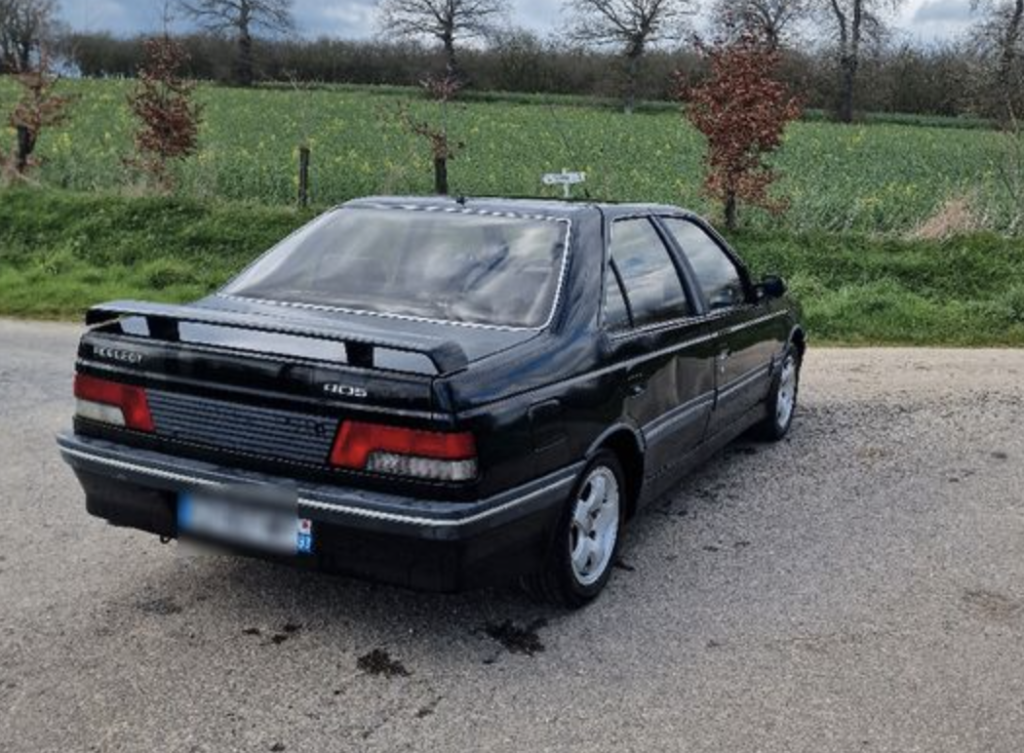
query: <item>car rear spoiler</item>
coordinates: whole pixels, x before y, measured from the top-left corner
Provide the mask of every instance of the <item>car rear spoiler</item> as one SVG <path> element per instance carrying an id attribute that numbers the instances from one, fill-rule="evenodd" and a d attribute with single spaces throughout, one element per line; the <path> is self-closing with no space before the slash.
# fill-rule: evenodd
<path id="1" fill-rule="evenodd" d="M 173 342 L 180 342 L 180 323 L 206 324 L 235 329 L 301 337 L 344 343 L 350 364 L 365 367 L 372 367 L 374 363 L 374 350 L 381 349 L 423 355 L 432 362 L 439 375 L 449 374 L 467 368 L 468 359 L 462 347 L 457 343 L 427 336 L 369 336 L 356 334 L 324 321 L 304 322 L 268 316 L 256 313 L 239 313 L 198 306 L 183 306 L 133 301 L 115 301 L 90 308 L 85 315 L 85 325 L 92 327 L 111 323 L 125 317 L 141 317 L 146 319 L 152 337 Z"/>

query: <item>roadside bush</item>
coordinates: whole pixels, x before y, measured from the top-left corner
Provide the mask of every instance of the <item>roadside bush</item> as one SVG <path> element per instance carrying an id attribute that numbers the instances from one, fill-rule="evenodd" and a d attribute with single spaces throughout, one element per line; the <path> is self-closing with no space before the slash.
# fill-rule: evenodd
<path id="1" fill-rule="evenodd" d="M 200 282 L 194 265 L 175 259 L 159 259 L 142 265 L 139 271 L 139 276 L 146 285 L 156 290 L 163 290 L 175 286 L 191 286 Z"/>
<path id="2" fill-rule="evenodd" d="M 1024 284 L 1017 284 L 1001 295 L 997 301 L 997 308 L 1001 315 L 1011 324 L 1024 324 Z"/>

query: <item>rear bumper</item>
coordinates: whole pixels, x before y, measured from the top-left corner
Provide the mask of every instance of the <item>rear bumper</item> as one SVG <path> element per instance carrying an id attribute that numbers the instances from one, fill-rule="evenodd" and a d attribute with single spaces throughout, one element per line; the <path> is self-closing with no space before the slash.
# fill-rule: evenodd
<path id="1" fill-rule="evenodd" d="M 57 438 L 63 458 L 73 468 L 85 492 L 87 511 L 112 523 L 167 537 L 177 537 L 176 506 L 180 492 L 231 485 L 266 485 L 297 489 L 299 513 L 314 522 L 315 549 L 312 557 L 294 558 L 295 563 L 426 590 L 453 591 L 506 581 L 538 569 L 544 561 L 559 516 L 581 466 L 576 465 L 491 498 L 472 503 L 428 501 L 341 487 L 303 484 L 290 479 L 247 472 L 66 433 Z"/>

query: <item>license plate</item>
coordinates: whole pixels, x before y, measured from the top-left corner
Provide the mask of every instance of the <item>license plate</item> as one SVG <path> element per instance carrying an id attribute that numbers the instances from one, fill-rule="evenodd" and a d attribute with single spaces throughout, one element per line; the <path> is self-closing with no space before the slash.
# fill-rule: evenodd
<path id="1" fill-rule="evenodd" d="M 179 495 L 177 516 L 179 533 L 200 539 L 238 546 L 249 547 L 281 555 L 307 555 L 313 552 L 313 526 L 310 520 L 299 517 L 295 507 L 269 505 L 264 502 L 255 503 L 230 496 L 192 492 Z"/>

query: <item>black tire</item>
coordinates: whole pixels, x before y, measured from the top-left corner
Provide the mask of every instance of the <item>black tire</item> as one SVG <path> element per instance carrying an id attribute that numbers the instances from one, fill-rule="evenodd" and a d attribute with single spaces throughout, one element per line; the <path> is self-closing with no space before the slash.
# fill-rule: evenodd
<path id="1" fill-rule="evenodd" d="M 783 357 L 782 364 L 772 383 L 771 392 L 767 402 L 768 415 L 762 422 L 755 426 L 753 432 L 756 437 L 765 441 L 778 442 L 785 438 L 791 430 L 798 403 L 802 361 L 800 351 L 791 344 Z M 790 363 L 793 370 L 793 379 L 791 387 L 791 408 L 787 411 L 780 410 L 780 403 L 785 400 L 783 378 Z"/>
<path id="2" fill-rule="evenodd" d="M 572 609 L 580 608 L 594 600 L 602 591 L 610 578 L 616 562 L 621 541 L 627 501 L 627 488 L 621 464 L 615 454 L 602 449 L 587 465 L 581 474 L 561 515 L 545 565 L 540 572 L 523 578 L 522 583 L 525 590 L 536 600 Z M 591 582 L 582 582 L 573 564 L 573 538 L 577 535 L 573 522 L 577 507 L 590 481 L 599 469 L 605 469 L 613 475 L 617 483 L 618 503 L 618 516 L 614 543 L 601 572 L 590 573 L 596 578 Z"/>

